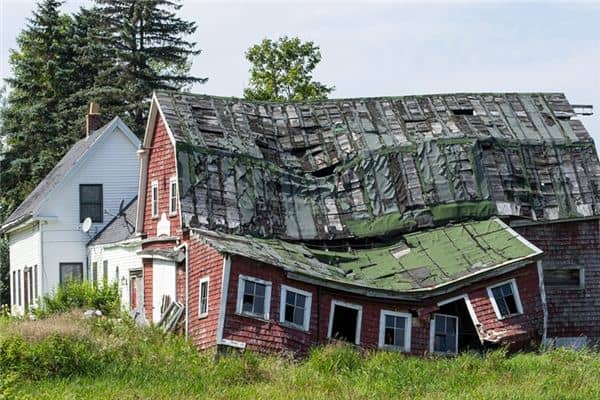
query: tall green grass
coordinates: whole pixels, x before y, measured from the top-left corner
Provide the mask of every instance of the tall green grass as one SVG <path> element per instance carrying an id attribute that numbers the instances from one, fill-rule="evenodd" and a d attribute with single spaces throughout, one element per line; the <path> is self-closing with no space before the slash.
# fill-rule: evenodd
<path id="1" fill-rule="evenodd" d="M 260 355 L 250 352 L 229 355 L 216 360 L 212 352 L 199 352 L 182 337 L 164 333 L 153 328 L 139 329 L 130 320 L 78 320 L 74 322 L 82 327 L 60 335 L 47 328 L 47 335 L 30 338 L 20 334 L 19 324 L 32 323 L 25 321 L 11 321 L 10 335 L 2 333 L 9 327 L 0 328 L 0 398 L 39 399 L 341 399 L 600 399 L 600 355 L 587 351 L 556 350 L 539 354 L 519 354 L 508 356 L 501 350 L 482 355 L 463 354 L 455 358 L 426 358 L 410 357 L 394 352 L 375 352 L 359 353 L 353 347 L 335 346 L 315 348 L 304 361 L 291 358 Z M 34 322 L 43 325 L 45 320 Z"/>
<path id="2" fill-rule="evenodd" d="M 43 297 L 42 305 L 36 311 L 37 315 L 42 317 L 49 314 L 59 313 L 74 309 L 83 308 L 89 308 L 98 309 L 102 311 L 104 315 L 117 315 L 120 311 L 120 298 L 119 289 L 117 283 L 109 284 L 105 282 L 102 284 L 98 285 L 89 281 L 77 282 L 79 281 L 69 281 L 59 285 L 55 291 Z"/>

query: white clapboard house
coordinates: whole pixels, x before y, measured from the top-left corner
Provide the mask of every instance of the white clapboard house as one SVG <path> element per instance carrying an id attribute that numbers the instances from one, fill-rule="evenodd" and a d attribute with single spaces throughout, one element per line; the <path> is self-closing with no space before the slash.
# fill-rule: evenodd
<path id="1" fill-rule="evenodd" d="M 140 143 L 134 133 L 117 117 L 103 127 L 99 127 L 100 116 L 95 105 L 91 103 L 86 125 L 86 136 L 75 144 L 14 212 L 0 225 L 0 233 L 8 237 L 10 249 L 10 266 L 11 310 L 14 315 L 22 315 L 44 295 L 54 290 L 60 283 L 71 279 L 82 280 L 92 276 L 87 254 L 86 244 L 111 221 L 118 212 L 122 200 L 129 201 L 137 195 L 139 171 L 139 161 L 137 155 Z M 92 220 L 88 230 L 82 228 L 82 224 L 88 218 Z"/>

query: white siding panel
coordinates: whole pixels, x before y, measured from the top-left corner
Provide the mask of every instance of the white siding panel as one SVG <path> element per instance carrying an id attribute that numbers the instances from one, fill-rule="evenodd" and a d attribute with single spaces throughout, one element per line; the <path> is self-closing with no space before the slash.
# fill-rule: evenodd
<path id="1" fill-rule="evenodd" d="M 13 315 L 22 315 L 24 311 L 23 269 L 26 267 L 38 266 L 38 293 L 41 293 L 39 275 L 41 274 L 40 251 L 40 240 L 39 223 L 35 222 L 22 229 L 17 231 L 11 232 L 9 236 L 10 275 L 11 282 L 10 290 L 11 304 L 11 308 Z M 21 274 L 21 286 L 17 288 L 20 292 L 21 300 L 21 307 L 17 303 L 17 299 L 13 298 L 13 270 Z"/>
<path id="2" fill-rule="evenodd" d="M 102 265 L 104 260 L 108 260 L 108 273 L 107 282 L 112 283 L 117 282 L 121 295 L 121 303 L 125 309 L 129 310 L 129 270 L 142 269 L 142 259 L 135 253 L 141 250 L 141 243 L 139 242 L 133 245 L 121 245 L 117 246 L 113 245 L 105 246 L 100 245 L 90 247 L 89 251 L 90 257 L 90 272 L 93 261 L 98 263 L 98 279 L 101 283 L 104 278 Z M 117 276 L 117 266 L 119 274 Z"/>
<path id="3" fill-rule="evenodd" d="M 174 262 L 155 259 L 153 261 L 153 307 L 152 318 L 154 323 L 159 322 L 161 315 L 160 310 L 162 302 L 162 296 L 166 295 L 170 296 L 172 302 L 176 300 L 176 270 Z"/>

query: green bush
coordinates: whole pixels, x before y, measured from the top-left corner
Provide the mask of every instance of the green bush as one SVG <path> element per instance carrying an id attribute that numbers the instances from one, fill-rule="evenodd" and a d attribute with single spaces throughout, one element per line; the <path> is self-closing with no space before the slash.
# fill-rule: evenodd
<path id="1" fill-rule="evenodd" d="M 106 315 L 118 315 L 120 311 L 120 295 L 117 283 L 98 285 L 88 281 L 80 282 L 74 281 L 70 281 L 59 286 L 52 294 L 44 296 L 41 307 L 36 311 L 39 317 L 48 314 L 58 313 L 79 308 L 88 308 L 99 309 Z"/>

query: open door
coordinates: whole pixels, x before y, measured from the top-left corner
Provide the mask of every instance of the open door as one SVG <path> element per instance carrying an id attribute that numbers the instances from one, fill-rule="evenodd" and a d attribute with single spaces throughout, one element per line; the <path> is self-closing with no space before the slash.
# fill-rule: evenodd
<path id="1" fill-rule="evenodd" d="M 465 295 L 451 300 L 439 303 L 439 310 L 432 320 L 432 335 L 434 343 L 432 347 L 432 352 L 445 353 L 455 353 L 470 350 L 481 351 L 483 347 L 477 328 L 478 322 Z M 452 346 L 449 342 L 447 348 L 443 348 L 436 349 L 435 342 L 436 338 L 440 341 L 442 337 L 446 337 L 456 340 L 456 346 Z"/>
<path id="2" fill-rule="evenodd" d="M 176 301 L 176 265 L 174 261 L 154 259 L 153 261 L 152 284 L 152 309 L 152 321 L 157 324 L 161 319 L 162 315 L 168 308 L 171 302 Z"/>
<path id="3" fill-rule="evenodd" d="M 131 270 L 129 278 L 129 300 L 130 310 L 135 314 L 143 314 L 143 307 L 144 303 L 143 298 L 143 279 L 141 270 Z"/>

